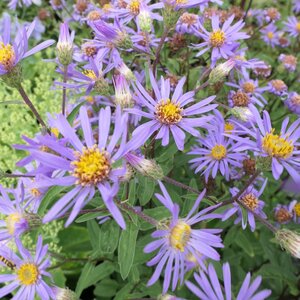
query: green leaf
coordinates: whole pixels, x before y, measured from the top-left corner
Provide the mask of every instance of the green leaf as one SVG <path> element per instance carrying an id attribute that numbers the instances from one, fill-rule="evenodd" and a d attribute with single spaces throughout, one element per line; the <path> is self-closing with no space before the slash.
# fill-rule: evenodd
<path id="1" fill-rule="evenodd" d="M 138 229 L 137 228 L 133 223 L 129 222 L 126 229 L 122 231 L 121 236 L 119 241 L 118 252 L 118 261 L 120 268 L 120 273 L 123 280 L 127 278 L 132 266 L 135 254 L 135 249 L 136 241 L 138 233 Z"/>
<path id="2" fill-rule="evenodd" d="M 118 225 L 113 221 L 108 221 L 103 224 L 102 225 L 100 229 L 100 250 L 104 253 L 113 253 L 116 249 L 118 245 L 119 237 L 119 232 L 120 230 Z"/>
<path id="3" fill-rule="evenodd" d="M 247 237 L 247 234 L 243 231 L 239 231 L 239 232 L 236 237 L 235 242 L 239 247 L 243 249 L 245 253 L 247 253 L 250 257 L 254 257 L 255 256 L 255 252 L 252 244 Z"/>
<path id="4" fill-rule="evenodd" d="M 119 284 L 114 280 L 112 280 L 108 278 L 107 278 L 103 280 L 98 284 L 97 284 L 95 289 L 94 292 L 95 296 L 97 296 L 100 298 L 98 299 L 106 298 L 110 298 L 116 295 L 116 292 L 119 286 Z"/>
<path id="5" fill-rule="evenodd" d="M 90 239 L 91 244 L 93 248 L 93 250 L 98 251 L 100 248 L 100 229 L 98 223 L 94 220 L 90 220 L 87 222 L 87 226 Z"/>
<path id="6" fill-rule="evenodd" d="M 49 204 L 55 200 L 57 200 L 60 198 L 59 195 L 61 192 L 67 189 L 67 187 L 63 186 L 54 186 L 49 189 L 43 198 L 39 207 L 38 214 L 40 215 L 44 215 L 47 208 Z"/>
<path id="7" fill-rule="evenodd" d="M 111 262 L 106 261 L 101 264 L 95 267 L 94 265 L 89 262 L 85 265 L 82 271 L 77 284 L 75 292 L 79 298 L 82 292 L 82 291 L 88 287 L 93 285 L 107 277 L 115 271 L 115 265 Z"/>
<path id="8" fill-rule="evenodd" d="M 138 198 L 141 206 L 143 206 L 147 204 L 150 200 L 153 195 L 156 183 L 155 182 L 155 181 L 148 177 L 144 176 L 139 176 L 139 183 L 137 191 Z"/>
<path id="9" fill-rule="evenodd" d="M 82 101 L 81 103 L 77 105 L 67 117 L 68 122 L 72 125 L 79 112 L 81 105 L 82 107 L 85 103 L 85 101 Z"/>
<path id="10" fill-rule="evenodd" d="M 91 213 L 87 213 L 77 218 L 75 222 L 77 223 L 81 223 L 91 220 L 93 220 L 100 216 L 106 216 L 109 214 L 106 212 L 89 212 Z"/>
<path id="11" fill-rule="evenodd" d="M 114 298 L 114 300 L 121 300 L 128 299 L 128 296 L 133 288 L 134 288 L 135 284 L 136 283 L 127 283 L 122 289 L 118 291 L 118 292 Z"/>

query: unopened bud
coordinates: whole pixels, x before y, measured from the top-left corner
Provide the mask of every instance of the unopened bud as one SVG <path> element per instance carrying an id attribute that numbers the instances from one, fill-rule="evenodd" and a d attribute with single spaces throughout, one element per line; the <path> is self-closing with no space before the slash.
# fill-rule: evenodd
<path id="1" fill-rule="evenodd" d="M 296 258 L 300 258 L 300 235 L 297 233 L 293 231 L 285 229 L 280 229 L 282 230 L 278 230 L 275 234 L 275 236 L 281 247 L 291 254 L 292 256 Z"/>
<path id="2" fill-rule="evenodd" d="M 218 65 L 213 69 L 212 70 L 209 75 L 209 82 L 210 84 L 214 84 L 221 81 L 225 81 L 224 80 L 229 73 L 233 68 L 235 65 L 235 64 L 234 60 L 230 59 L 224 63 Z"/>
<path id="3" fill-rule="evenodd" d="M 123 108 L 127 108 L 133 106 L 132 95 L 128 84 L 124 76 L 122 75 L 116 75 L 115 77 L 114 75 L 113 81 L 115 88 L 115 103 L 116 105 L 120 105 Z"/>
<path id="4" fill-rule="evenodd" d="M 117 47 L 123 48 L 124 49 L 128 49 L 132 48 L 133 44 L 131 39 L 129 35 L 124 31 L 120 31 L 117 38 L 116 43 Z"/>
<path id="5" fill-rule="evenodd" d="M 125 154 L 125 158 L 131 166 L 143 175 L 154 179 L 155 180 L 162 180 L 164 176 L 162 168 L 153 160 L 146 159 L 135 155 L 130 153 Z"/>
<path id="6" fill-rule="evenodd" d="M 146 10 L 142 10 L 138 16 L 138 23 L 140 27 L 140 30 L 146 32 L 151 32 L 152 20 L 150 15 L 148 11 Z"/>
<path id="7" fill-rule="evenodd" d="M 125 174 L 124 174 L 118 178 L 122 182 L 128 182 L 133 178 L 135 171 L 132 166 L 128 163 L 126 165 L 126 170 Z"/>
<path id="8" fill-rule="evenodd" d="M 157 299 L 158 300 L 175 300 L 180 299 L 175 296 L 167 294 L 163 294 L 165 295 L 159 295 Z"/>
<path id="9" fill-rule="evenodd" d="M 56 47 L 57 51 L 57 56 L 60 63 L 65 66 L 69 65 L 72 61 L 73 51 L 73 45 L 74 33 L 70 34 L 68 25 L 67 23 L 63 23 L 60 27 L 60 33 L 58 42 Z"/>
<path id="10" fill-rule="evenodd" d="M 178 20 L 182 14 L 182 10 L 181 9 L 177 10 L 170 4 L 166 4 L 166 2 L 164 8 L 162 11 L 164 26 L 167 28 L 171 28 L 175 26 Z"/>
<path id="11" fill-rule="evenodd" d="M 254 116 L 250 109 L 247 107 L 235 106 L 229 111 L 233 116 L 240 120 L 244 122 L 248 122 L 254 119 Z"/>
<path id="12" fill-rule="evenodd" d="M 58 300 L 76 300 L 78 299 L 75 293 L 69 289 L 67 288 L 52 287 L 53 293 L 54 291 L 55 299 Z"/>
<path id="13" fill-rule="evenodd" d="M 131 80 L 135 81 L 136 79 L 135 75 L 133 73 L 123 61 L 119 62 L 116 68 L 118 72 L 119 72 L 127 79 L 125 80 L 131 81 Z"/>

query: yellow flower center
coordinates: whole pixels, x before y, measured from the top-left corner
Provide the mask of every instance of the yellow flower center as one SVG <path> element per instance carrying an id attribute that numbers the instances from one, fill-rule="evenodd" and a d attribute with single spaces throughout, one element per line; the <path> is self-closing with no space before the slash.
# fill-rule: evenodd
<path id="1" fill-rule="evenodd" d="M 185 0 L 176 0 L 176 5 L 183 5 L 187 3 L 189 1 Z"/>
<path id="2" fill-rule="evenodd" d="M 133 15 L 138 15 L 140 12 L 140 4 L 139 0 L 132 0 L 128 5 L 128 7 L 127 7 Z"/>
<path id="3" fill-rule="evenodd" d="M 241 200 L 249 209 L 253 210 L 257 208 L 258 206 L 258 199 L 256 197 L 253 193 L 248 193 L 250 194 L 247 194 L 241 198 Z"/>
<path id="4" fill-rule="evenodd" d="M 41 192 L 36 188 L 32 188 L 31 190 L 30 188 L 30 192 L 34 197 L 38 197 L 41 196 Z"/>
<path id="5" fill-rule="evenodd" d="M 238 55 L 233 58 L 236 60 L 243 61 L 247 61 L 245 57 L 240 55 Z"/>
<path id="6" fill-rule="evenodd" d="M 95 10 L 96 11 L 93 11 L 89 12 L 88 17 L 87 15 L 88 20 L 93 21 L 99 20 L 101 17 L 100 13 L 99 12 Z"/>
<path id="7" fill-rule="evenodd" d="M 271 39 L 269 40 L 273 39 L 274 35 L 274 33 L 272 32 L 268 32 L 267 35 L 268 39 Z"/>
<path id="8" fill-rule="evenodd" d="M 184 251 L 184 249 L 190 238 L 191 232 L 191 227 L 186 223 L 182 221 L 179 221 L 172 230 L 169 237 L 170 243 L 173 248 L 182 252 Z"/>
<path id="9" fill-rule="evenodd" d="M 248 95 L 244 92 L 240 90 L 239 90 L 232 95 L 232 99 L 234 106 L 243 107 L 248 106 L 250 101 L 250 99 Z"/>
<path id="10" fill-rule="evenodd" d="M 112 10 L 112 6 L 111 3 L 106 3 L 108 4 L 104 4 L 102 8 L 102 9 L 104 13 L 108 13 L 110 10 L 111 8 Z"/>
<path id="11" fill-rule="evenodd" d="M 296 28 L 297 32 L 300 32 L 300 23 L 299 21 L 296 25 Z"/>
<path id="12" fill-rule="evenodd" d="M 19 269 L 17 271 L 17 276 L 21 284 L 26 285 L 32 285 L 36 283 L 38 279 L 39 273 L 38 269 L 36 265 L 32 263 L 26 263 L 22 265 L 21 265 Z"/>
<path id="13" fill-rule="evenodd" d="M 0 42 L 0 63 L 6 70 L 10 70 L 12 67 L 14 63 L 15 59 L 15 53 L 13 48 L 11 44 L 4 45 L 4 43 Z"/>
<path id="14" fill-rule="evenodd" d="M 269 156 L 272 156 L 285 159 L 289 157 L 292 154 L 294 147 L 292 142 L 287 140 L 287 138 L 280 137 L 282 136 L 280 135 L 274 134 L 274 130 L 273 128 L 271 132 L 266 134 L 262 141 L 262 147 L 264 151 L 266 151 Z"/>
<path id="15" fill-rule="evenodd" d="M 92 146 L 94 147 L 88 148 L 84 148 L 82 152 L 74 152 L 78 159 L 70 163 L 74 166 L 74 170 L 72 175 L 78 178 L 77 183 L 83 186 L 90 185 L 95 185 L 101 182 L 107 178 L 111 170 L 110 156 L 108 152 L 104 151 L 100 151 L 97 145 Z"/>
<path id="16" fill-rule="evenodd" d="M 55 136 L 56 137 L 60 136 L 59 135 L 59 131 L 58 128 L 54 127 L 52 128 L 51 129 L 51 134 L 52 132 Z"/>
<path id="17" fill-rule="evenodd" d="M 253 93 L 255 90 L 255 85 L 251 82 L 245 82 L 242 87 L 243 87 L 243 90 L 247 93 Z"/>
<path id="18" fill-rule="evenodd" d="M 168 124 L 175 124 L 181 121 L 182 117 L 181 112 L 182 110 L 179 105 L 174 103 L 169 99 L 165 100 L 161 100 L 159 104 L 157 105 L 156 110 L 156 114 L 157 118 L 161 123 Z"/>
<path id="19" fill-rule="evenodd" d="M 221 145 L 216 145 L 212 148 L 211 152 L 211 156 L 215 159 L 217 160 L 221 160 L 226 157 L 227 152 L 226 148 L 223 145 L 219 144 Z"/>
<path id="20" fill-rule="evenodd" d="M 226 39 L 225 37 L 225 33 L 224 32 L 220 30 L 216 30 L 210 34 L 210 44 L 214 47 L 221 47 L 224 43 Z"/>
<path id="21" fill-rule="evenodd" d="M 226 122 L 224 126 L 224 131 L 227 133 L 231 133 L 234 129 L 234 125 L 232 123 L 228 122 Z"/>
<path id="22" fill-rule="evenodd" d="M 275 217 L 276 221 L 280 222 L 278 223 L 283 223 L 288 221 L 291 220 L 292 216 L 285 208 L 281 208 L 276 212 Z"/>
<path id="23" fill-rule="evenodd" d="M 294 206 L 294 211 L 297 216 L 300 217 L 300 202 L 298 203 Z"/>
<path id="24" fill-rule="evenodd" d="M 16 212 L 9 215 L 8 216 L 5 221 L 6 221 L 7 228 L 10 235 L 13 235 L 15 231 L 15 227 L 16 223 L 20 221 L 22 217 L 22 215 L 20 213 Z"/>
<path id="25" fill-rule="evenodd" d="M 296 105 L 300 105 L 300 95 L 296 95 L 294 96 L 293 96 L 291 100 L 292 104 Z"/>
<path id="26" fill-rule="evenodd" d="M 92 70 L 84 70 L 82 73 L 86 76 L 93 80 L 97 80 L 97 77 L 94 71 Z"/>

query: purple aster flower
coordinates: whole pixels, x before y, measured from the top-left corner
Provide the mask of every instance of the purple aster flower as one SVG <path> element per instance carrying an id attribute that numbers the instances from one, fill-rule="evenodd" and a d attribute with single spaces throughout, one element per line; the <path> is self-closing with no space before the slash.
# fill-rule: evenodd
<path id="1" fill-rule="evenodd" d="M 288 90 L 288 89 L 287 85 L 283 81 L 279 79 L 274 79 L 276 80 L 271 80 L 268 84 L 268 89 L 267 89 L 269 92 L 274 94 L 278 96 L 283 96 Z"/>
<path id="2" fill-rule="evenodd" d="M 150 48 L 155 48 L 158 46 L 160 39 L 161 38 L 156 38 L 155 34 L 149 33 L 143 31 L 140 31 L 133 33 L 131 37 L 134 47 L 144 52 L 146 52 L 150 54 L 151 52 Z"/>
<path id="3" fill-rule="evenodd" d="M 66 5 L 65 0 L 50 0 L 50 3 L 53 9 L 56 10 L 62 10 L 65 6 Z"/>
<path id="4" fill-rule="evenodd" d="M 14 10 L 16 10 L 17 6 L 20 7 L 24 6 L 28 7 L 32 5 L 33 4 L 37 5 L 41 5 L 41 0 L 10 0 L 10 2 L 8 4 L 9 9 Z"/>
<path id="5" fill-rule="evenodd" d="M 10 18 L 5 18 L 3 34 L 0 38 L 0 76 L 11 72 L 16 65 L 23 59 L 34 54 L 35 53 L 50 46 L 56 41 L 50 40 L 43 42 L 30 50 L 28 50 L 28 40 L 34 29 L 35 25 L 35 21 L 32 22 L 28 28 L 22 27 L 18 30 L 17 34 L 13 42 L 11 43 L 10 31 L 11 23 Z"/>
<path id="6" fill-rule="evenodd" d="M 0 255 L 5 258 L 7 262 L 6 265 L 1 260 L 1 264 L 10 267 L 14 274 L 1 274 L 1 283 L 10 282 L 10 283 L 0 289 L 0 299 L 18 289 L 17 293 L 14 295 L 14 299 L 19 300 L 33 300 L 37 297 L 43 300 L 52 299 L 56 299 L 51 287 L 46 282 L 43 278 L 48 277 L 51 281 L 51 276 L 47 269 L 50 265 L 50 260 L 47 256 L 48 245 L 43 246 L 41 237 L 39 235 L 35 251 L 35 256 L 32 256 L 28 250 L 24 248 L 19 239 L 16 239 L 16 243 L 20 256 L 13 253 L 11 249 L 1 244 Z"/>
<path id="7" fill-rule="evenodd" d="M 290 223 L 294 216 L 294 210 L 293 212 L 294 204 L 292 201 L 289 205 L 277 204 L 274 210 L 274 217 L 278 225 L 281 224 L 285 224 Z"/>
<path id="8" fill-rule="evenodd" d="M 259 199 L 263 192 L 267 184 L 267 180 L 265 180 L 262 186 L 259 191 L 255 189 L 253 185 L 250 185 L 242 195 L 237 199 L 241 202 L 247 206 L 251 211 L 247 210 L 245 215 L 243 212 L 243 208 L 236 202 L 232 204 L 233 207 L 225 211 L 223 216 L 222 221 L 229 219 L 232 215 L 237 214 L 237 218 L 234 223 L 235 224 L 242 222 L 242 229 L 246 229 L 248 222 L 252 232 L 256 229 L 255 218 L 252 211 L 266 220 L 267 217 L 263 211 L 263 206 L 264 208 L 265 203 Z M 239 193 L 239 189 L 235 187 L 230 189 L 230 192 L 233 198 Z"/>
<path id="9" fill-rule="evenodd" d="M 114 102 L 116 105 L 120 105 L 123 109 L 125 107 L 129 107 L 133 106 L 134 103 L 132 98 L 132 94 L 128 83 L 124 76 L 120 74 L 121 75 L 116 75 L 113 77 L 113 81 L 115 89 L 115 93 Z"/>
<path id="10" fill-rule="evenodd" d="M 272 67 L 272 66 L 264 62 L 262 62 L 262 64 L 258 66 L 255 66 L 255 67 L 253 71 L 255 75 L 260 76 L 266 78 L 270 76 L 271 75 Z"/>
<path id="11" fill-rule="evenodd" d="M 297 64 L 297 57 L 290 55 L 280 54 L 279 58 L 277 59 L 282 63 L 286 70 L 291 71 L 289 72 L 294 72 L 296 70 Z"/>
<path id="12" fill-rule="evenodd" d="M 285 30 L 290 34 L 290 36 L 294 37 L 298 37 L 300 33 L 300 21 L 294 16 L 292 16 L 287 19 L 287 22 L 284 22 L 285 26 Z"/>
<path id="13" fill-rule="evenodd" d="M 182 34 L 186 33 L 191 34 L 193 34 L 195 30 L 196 31 L 199 31 L 200 29 L 200 20 L 199 15 L 186 12 L 184 12 L 180 17 L 176 25 L 176 31 Z"/>
<path id="14" fill-rule="evenodd" d="M 199 275 L 196 273 L 194 273 L 194 278 L 197 284 L 197 285 L 189 281 L 186 282 L 186 286 L 201 300 L 223 300 L 224 298 L 227 300 L 231 300 L 232 298 L 231 275 L 229 263 L 225 263 L 222 268 L 223 272 L 223 285 L 221 285 L 216 272 L 213 265 L 209 264 L 208 268 L 208 272 L 200 271 Z M 248 272 L 237 295 L 234 299 L 239 300 L 263 300 L 268 298 L 271 293 L 271 290 L 263 290 L 259 292 L 257 291 L 260 285 L 262 280 L 261 276 L 259 276 L 250 284 L 251 280 L 251 276 Z"/>
<path id="15" fill-rule="evenodd" d="M 155 270 L 147 285 L 153 285 L 158 279 L 165 266 L 163 288 L 163 293 L 166 293 L 172 281 L 172 291 L 176 288 L 179 280 L 182 285 L 184 278 L 185 262 L 188 255 L 193 255 L 201 265 L 202 262 L 201 257 L 203 254 L 209 258 L 215 260 L 219 260 L 220 256 L 214 248 L 223 248 L 221 237 L 218 234 L 222 231 L 219 229 L 192 229 L 192 226 L 202 221 L 214 218 L 219 218 L 219 214 L 208 213 L 216 207 L 210 207 L 194 214 L 198 208 L 201 201 L 205 194 L 206 189 L 199 195 L 188 215 L 184 218 L 179 218 L 179 206 L 173 203 L 164 185 L 159 180 L 159 184 L 163 195 L 156 194 L 157 199 L 171 212 L 172 216 L 169 222 L 164 225 L 153 233 L 152 237 L 158 239 L 146 245 L 144 252 L 149 253 L 159 249 L 155 257 L 146 264 L 149 266 L 157 265 Z"/>
<path id="16" fill-rule="evenodd" d="M 290 92 L 292 93 L 289 93 L 287 98 L 284 102 L 284 104 L 288 107 L 290 111 L 298 115 L 300 115 L 300 96 L 299 94 L 295 92 Z"/>
<path id="17" fill-rule="evenodd" d="M 265 9 L 264 12 L 265 20 L 267 23 L 277 21 L 280 19 L 281 15 L 277 9 L 278 8 L 272 7 Z"/>
<path id="18" fill-rule="evenodd" d="M 218 171 L 224 176 L 227 181 L 230 177 L 230 167 L 235 167 L 242 168 L 242 162 L 245 158 L 247 147 L 240 143 L 237 143 L 231 139 L 224 136 L 224 129 L 216 128 L 210 128 L 210 129 L 206 136 L 199 138 L 199 146 L 194 147 L 188 154 L 197 156 L 189 161 L 193 165 L 191 167 L 195 169 L 195 173 L 202 171 L 201 175 L 205 175 L 205 179 L 207 182 L 210 175 L 214 178 L 217 176 Z"/>
<path id="19" fill-rule="evenodd" d="M 204 48 L 196 56 L 200 56 L 204 53 L 211 49 L 212 49 L 211 59 L 212 61 L 212 66 L 214 66 L 217 60 L 221 58 L 228 59 L 230 57 L 235 55 L 233 51 L 236 47 L 237 43 L 235 42 L 238 40 L 250 38 L 247 34 L 243 32 L 239 32 L 243 27 L 245 23 L 241 20 L 231 26 L 234 19 L 234 15 L 233 15 L 225 21 L 220 29 L 220 23 L 219 16 L 214 15 L 211 19 L 212 25 L 212 32 L 208 32 L 200 22 L 201 32 L 196 32 L 194 33 L 205 41 L 201 43 L 194 46 L 197 48 Z"/>
<path id="20" fill-rule="evenodd" d="M 9 190 L 4 188 L 0 184 L 0 192 L 1 194 L 0 199 L 2 204 L 0 208 L 0 213 L 5 216 L 4 220 L 1 220 L 0 227 L 0 241 L 9 239 L 13 237 L 17 237 L 29 230 L 41 224 L 40 218 L 35 214 L 34 215 L 33 210 L 29 203 L 32 201 L 25 200 L 24 187 L 22 182 L 20 181 L 17 188 L 13 190 Z"/>
<path id="21" fill-rule="evenodd" d="M 251 139 L 234 136 L 231 137 L 249 146 L 249 149 L 253 149 L 256 155 L 263 157 L 269 157 L 272 161 L 272 170 L 273 176 L 277 181 L 285 168 L 295 182 L 300 181 L 300 152 L 298 148 L 300 144 L 298 140 L 300 136 L 300 119 L 299 119 L 292 123 L 288 129 L 289 118 L 288 117 L 283 120 L 281 128 L 278 135 L 272 125 L 268 111 L 263 111 L 263 119 L 259 114 L 258 110 L 252 107 L 252 112 L 255 117 L 255 121 L 251 122 L 251 126 L 249 128 L 241 124 L 240 127 L 244 133 Z"/>
<path id="22" fill-rule="evenodd" d="M 259 83 L 257 79 L 255 80 L 250 79 L 249 75 L 250 74 L 245 72 L 244 77 L 240 79 L 238 84 L 230 82 L 228 82 L 225 84 L 231 87 L 239 89 L 236 93 L 230 93 L 229 97 L 231 106 L 246 106 L 250 103 L 256 104 L 262 107 L 267 104 L 266 100 L 262 95 L 268 88 L 265 87 L 261 88 L 258 85 Z M 236 105 L 240 103 L 241 104 L 247 104 L 245 105 Z"/>
<path id="23" fill-rule="evenodd" d="M 82 44 L 81 44 L 81 48 L 74 46 L 74 59 L 79 62 L 87 62 L 91 59 L 89 58 L 95 58 L 97 54 L 99 49 L 99 45 L 96 44 L 95 41 L 91 40 L 88 41 Z"/>
<path id="24" fill-rule="evenodd" d="M 44 218 L 45 223 L 55 219 L 61 216 L 72 208 L 71 213 L 66 223 L 66 227 L 75 219 L 78 213 L 94 196 L 97 188 L 98 189 L 107 208 L 120 226 L 125 229 L 125 222 L 119 210 L 113 200 L 118 191 L 118 183 L 119 177 L 126 171 L 122 168 L 114 168 L 113 163 L 121 158 L 125 143 L 127 115 L 121 115 L 121 111 L 120 107 L 116 107 L 116 112 L 114 117 L 115 125 L 111 138 L 109 140 L 109 131 L 112 119 L 110 107 L 100 110 L 99 117 L 98 142 L 95 139 L 85 106 L 80 109 L 79 121 L 84 137 L 84 142 L 81 141 L 74 130 L 63 115 L 58 115 L 55 121 L 55 126 L 64 137 L 67 138 L 70 144 L 63 146 L 57 142 L 53 142 L 45 136 L 43 143 L 55 153 L 48 153 L 32 149 L 31 153 L 36 160 L 51 168 L 56 169 L 55 177 L 45 179 L 41 184 L 51 186 L 58 185 L 72 187 L 69 191 L 53 205 Z"/>
<path id="25" fill-rule="evenodd" d="M 76 0 L 76 2 L 73 6 L 74 9 L 73 18 L 75 21 L 79 21 L 81 23 L 85 20 L 89 12 L 94 9 L 94 5 L 89 2 L 91 1 L 87 0 Z"/>
<path id="26" fill-rule="evenodd" d="M 293 0 L 293 10 L 295 13 L 299 13 L 300 11 L 300 1 L 298 0 Z"/>
<path id="27" fill-rule="evenodd" d="M 73 51 L 73 42 L 75 34 L 73 30 L 70 35 L 68 23 L 65 22 L 60 25 L 60 29 L 59 38 L 56 46 L 58 59 L 61 64 L 65 66 L 69 65 L 72 61 Z"/>
<path id="28" fill-rule="evenodd" d="M 260 33 L 261 31 L 263 41 L 269 45 L 273 48 L 277 45 L 279 44 L 279 33 L 275 24 L 272 23 L 260 30 Z"/>
<path id="29" fill-rule="evenodd" d="M 296 201 L 298 200 L 295 200 L 291 201 L 289 206 L 292 210 L 293 214 L 293 218 L 294 222 L 299 224 L 300 222 L 300 202 Z"/>
<path id="30" fill-rule="evenodd" d="M 117 7 L 113 9 L 109 10 L 113 15 L 114 16 L 121 20 L 126 24 L 132 20 L 133 19 L 144 18 L 150 19 L 150 23 L 152 19 L 154 19 L 160 21 L 162 21 L 162 17 L 157 13 L 152 12 L 156 9 L 160 9 L 165 5 L 161 2 L 155 3 L 154 4 L 150 4 L 151 0 L 124 0 L 122 4 L 124 6 L 122 7 Z M 141 19 L 140 20 L 140 22 L 144 22 Z M 147 16 L 144 15 L 147 14 Z"/>
<path id="31" fill-rule="evenodd" d="M 171 98 L 170 95 L 170 79 L 165 80 L 161 76 L 161 85 L 160 89 L 151 71 L 150 73 L 150 79 L 155 98 L 153 98 L 137 80 L 134 84 L 134 88 L 137 95 L 135 99 L 137 103 L 147 107 L 148 113 L 136 108 L 127 110 L 131 113 L 151 120 L 143 124 L 134 130 L 132 139 L 130 142 L 130 149 L 136 149 L 146 142 L 146 141 L 155 131 L 159 131 L 155 139 L 162 139 L 162 145 L 165 146 L 169 144 L 169 134 L 171 131 L 178 149 L 182 151 L 184 148 L 185 130 L 195 136 L 200 136 L 199 132 L 194 127 L 204 127 L 212 117 L 210 116 L 191 118 L 189 116 L 202 114 L 216 108 L 217 104 L 209 104 L 214 100 L 215 96 L 210 97 L 186 108 L 183 106 L 193 103 L 194 91 L 183 93 L 183 88 L 186 78 L 184 77 L 179 81 Z"/>

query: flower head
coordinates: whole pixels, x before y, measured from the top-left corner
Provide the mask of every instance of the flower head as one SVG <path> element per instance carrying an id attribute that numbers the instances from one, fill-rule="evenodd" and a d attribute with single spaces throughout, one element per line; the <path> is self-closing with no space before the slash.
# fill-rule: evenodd
<path id="1" fill-rule="evenodd" d="M 43 246 L 41 237 L 39 235 L 35 251 L 35 256 L 32 256 L 28 250 L 24 248 L 19 239 L 16 239 L 16 243 L 20 256 L 13 253 L 8 247 L 1 245 L 0 254 L 3 257 L 8 261 L 11 261 L 13 266 L 12 270 L 13 274 L 3 274 L 1 278 L 1 282 L 11 282 L 0 290 L 0 296 L 1 298 L 17 289 L 16 299 L 23 299 L 34 300 L 36 296 L 42 299 L 56 299 L 51 287 L 44 280 L 45 277 L 50 277 L 50 275 L 47 271 L 47 269 L 50 265 L 50 261 L 47 257 L 47 246 Z M 1 263 L 3 264 L 3 259 Z"/>
<path id="2" fill-rule="evenodd" d="M 200 203 L 205 194 L 205 189 L 198 197 L 192 209 L 185 218 L 179 218 L 179 206 L 173 203 L 168 193 L 163 184 L 159 182 L 160 187 L 163 195 L 156 194 L 157 199 L 171 212 L 172 216 L 170 220 L 160 229 L 156 230 L 152 235 L 156 240 L 147 245 L 144 250 L 147 254 L 159 249 L 155 257 L 146 264 L 149 266 L 157 265 L 156 269 L 147 285 L 152 285 L 157 281 L 165 265 L 163 289 L 163 293 L 166 293 L 172 281 L 172 291 L 176 288 L 179 280 L 182 285 L 185 272 L 185 263 L 189 255 L 193 255 L 198 262 L 202 265 L 202 254 L 214 260 L 219 260 L 220 256 L 214 248 L 218 248 L 223 247 L 222 241 L 218 234 L 222 231 L 219 229 L 194 229 L 193 225 L 205 220 L 212 218 L 218 218 L 219 214 L 209 213 L 215 207 L 210 207 L 194 214 L 199 206 Z"/>
<path id="3" fill-rule="evenodd" d="M 231 275 L 229 263 L 225 263 L 222 268 L 223 272 L 223 285 L 221 285 L 216 272 L 212 264 L 209 264 L 208 268 L 208 272 L 200 271 L 199 275 L 196 273 L 194 273 L 194 278 L 197 284 L 197 285 L 189 281 L 186 282 L 187 287 L 200 299 L 215 300 L 223 300 L 224 298 L 227 300 L 233 299 L 232 298 Z M 257 291 L 262 280 L 261 276 L 257 277 L 250 285 L 251 276 L 249 272 L 245 278 L 241 287 L 237 295 L 234 299 L 241 300 L 250 300 L 254 299 L 259 300 L 267 299 L 272 292 L 269 290 L 265 290 L 258 292 Z"/>
<path id="4" fill-rule="evenodd" d="M 61 24 L 60 29 L 59 39 L 56 47 L 57 51 L 58 58 L 60 63 L 65 66 L 70 64 L 72 60 L 73 50 L 73 44 L 74 36 L 75 32 L 73 31 L 70 35 L 68 25 L 65 21 L 65 23 Z"/>
<path id="5" fill-rule="evenodd" d="M 289 93 L 287 98 L 284 102 L 284 104 L 288 107 L 290 111 L 298 115 L 300 115 L 300 95 L 296 92 L 292 92 L 290 93 Z"/>
<path id="6" fill-rule="evenodd" d="M 298 37 L 300 34 L 300 21 L 294 16 L 292 16 L 288 18 L 287 22 L 284 22 L 285 26 L 285 30 L 293 37 Z"/>

